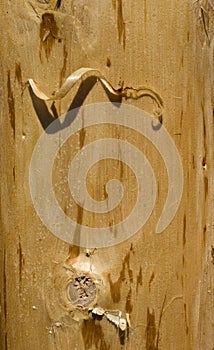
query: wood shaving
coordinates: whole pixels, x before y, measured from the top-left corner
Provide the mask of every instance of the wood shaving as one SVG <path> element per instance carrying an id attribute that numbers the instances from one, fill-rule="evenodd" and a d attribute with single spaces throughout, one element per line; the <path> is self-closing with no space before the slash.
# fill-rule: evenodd
<path id="1" fill-rule="evenodd" d="M 43 92 L 39 85 L 35 80 L 31 79 L 28 80 L 34 94 L 40 99 L 46 101 L 59 100 L 66 96 L 67 94 L 77 82 L 81 83 L 87 78 L 92 77 L 96 77 L 100 81 L 104 88 L 108 90 L 110 93 L 119 97 L 124 97 L 127 99 L 138 99 L 144 96 L 148 96 L 152 98 L 156 103 L 158 107 L 156 114 L 160 117 L 162 116 L 163 108 L 163 102 L 160 96 L 156 92 L 151 89 L 142 87 L 143 88 L 136 89 L 128 87 L 122 88 L 117 90 L 113 88 L 109 81 L 104 77 L 100 71 L 92 68 L 80 68 L 67 77 L 67 78 L 62 85 L 58 91 L 54 92 L 49 96 Z"/>

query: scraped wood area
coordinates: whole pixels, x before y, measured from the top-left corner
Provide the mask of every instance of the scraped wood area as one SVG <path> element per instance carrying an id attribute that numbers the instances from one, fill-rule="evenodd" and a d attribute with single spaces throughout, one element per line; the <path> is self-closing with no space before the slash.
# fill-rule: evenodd
<path id="1" fill-rule="evenodd" d="M 214 350 L 214 287 L 213 280 L 214 272 L 213 205 L 214 191 L 213 152 L 214 146 L 213 123 L 213 60 L 214 0 L 159 0 L 126 1 L 122 0 L 27 0 L 12 1 L 2 0 L 0 6 L 2 27 L 0 35 L 1 39 L 0 93 L 1 99 L 0 117 L 1 123 L 0 139 L 1 149 L 0 162 L 1 198 L 0 245 L 0 350 L 83 350 L 137 349 L 154 350 Z M 58 238 L 45 226 L 35 210 L 30 193 L 29 172 L 32 155 L 39 138 L 50 122 L 70 109 L 98 102 L 118 102 L 139 108 L 152 115 L 156 113 L 157 105 L 149 95 L 138 98 L 132 98 L 138 88 L 149 88 L 159 95 L 164 107 L 162 123 L 176 145 L 182 163 L 184 179 L 182 198 L 175 217 L 161 234 L 155 233 L 155 228 L 166 201 L 168 186 L 167 170 L 159 153 L 147 139 L 134 130 L 125 127 L 106 124 L 84 128 L 84 118 L 81 130 L 76 133 L 57 155 L 54 167 L 52 182 L 59 205 L 68 216 L 79 224 L 98 227 L 103 223 L 110 227 L 131 213 L 137 199 L 135 174 L 120 158 L 118 148 L 118 159 L 104 159 L 91 166 L 87 179 L 88 192 L 95 201 L 102 201 L 106 199 L 105 184 L 110 179 L 117 179 L 124 184 L 125 198 L 120 207 L 103 216 L 101 221 L 72 201 L 66 179 L 71 156 L 96 139 L 114 138 L 130 142 L 146 156 L 153 170 L 157 183 L 156 205 L 145 225 L 133 236 L 117 245 L 90 250 L 69 244 Z M 59 89 L 70 74 L 81 67 L 88 67 L 100 71 L 115 90 L 129 88 L 133 96 L 120 100 L 110 95 L 96 78 L 75 85 L 65 97 L 55 103 L 42 101 L 35 96 L 29 86 L 28 79 L 36 80 L 48 96 Z M 94 269 L 97 281 L 93 275 L 79 276 L 72 269 L 72 264 L 88 258 Z M 69 294 L 65 286 L 70 281 Z"/>

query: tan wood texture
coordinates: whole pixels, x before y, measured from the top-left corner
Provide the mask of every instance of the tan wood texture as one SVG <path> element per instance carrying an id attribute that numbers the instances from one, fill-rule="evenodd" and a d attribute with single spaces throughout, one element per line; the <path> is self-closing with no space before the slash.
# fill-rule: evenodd
<path id="1" fill-rule="evenodd" d="M 1 178 L 0 271 L 0 297 L 1 301 L 0 348 L 4 350 L 71 350 L 119 349 L 172 350 L 214 350 L 213 273 L 214 269 L 213 214 L 213 51 L 213 1 L 171 0 L 162 1 L 146 0 L 137 1 L 111 0 L 12 1 L 2 0 L 0 5 L 1 13 L 1 64 L 0 68 L 1 94 L 0 170 Z M 62 208 L 66 208 L 69 188 L 65 182 L 60 182 L 60 176 L 66 176 L 66 171 L 71 155 L 96 138 L 108 137 L 122 139 L 131 139 L 150 161 L 158 184 L 158 196 L 155 209 L 144 227 L 132 237 L 118 245 L 91 251 L 70 245 L 54 236 L 43 224 L 35 211 L 30 194 L 29 183 L 29 167 L 35 145 L 54 115 L 60 115 L 72 108 L 96 102 L 109 102 L 109 96 L 96 79 L 75 86 L 64 99 L 54 104 L 35 99 L 27 83 L 29 78 L 35 79 L 48 95 L 60 87 L 67 76 L 80 67 L 89 67 L 100 70 L 116 90 L 124 86 L 137 89 L 143 86 L 153 89 L 160 95 L 164 103 L 163 124 L 174 141 L 182 160 L 184 175 L 184 189 L 180 206 L 173 220 L 163 233 L 155 234 L 155 227 L 166 199 L 167 189 L 167 173 L 160 155 L 144 137 L 125 128 L 106 125 L 88 128 L 82 128 L 64 147 L 55 164 L 53 180 L 56 195 Z M 72 312 L 66 309 L 62 291 L 71 272 L 64 266 L 80 256 L 93 264 L 98 275 L 104 278 L 102 299 L 98 301 L 99 306 L 108 310 L 120 310 L 123 315 L 129 314 L 130 325 L 125 332 L 121 331 L 105 317 L 99 320 L 89 315 L 83 320 L 74 320 Z M 103 186 L 109 178 L 117 178 L 123 183 L 126 192 L 133 188 L 135 179 L 129 168 L 119 160 L 103 160 L 91 168 L 87 181 L 92 195 L 96 200 L 103 200 L 106 194 Z M 122 220 L 131 210 L 137 198 L 133 190 L 133 194 L 125 198 L 120 210 L 103 218 L 105 224 Z M 81 224 L 98 225 L 96 215 L 90 215 L 74 204 L 67 214 Z M 152 113 L 156 105 L 148 95 L 137 100 L 123 98 L 122 102 Z"/>

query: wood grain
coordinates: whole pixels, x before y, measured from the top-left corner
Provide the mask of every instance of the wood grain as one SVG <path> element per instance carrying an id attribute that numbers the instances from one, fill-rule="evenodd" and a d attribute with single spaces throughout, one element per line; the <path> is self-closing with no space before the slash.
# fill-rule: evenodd
<path id="1" fill-rule="evenodd" d="M 212 1 L 161 1 L 149 0 L 130 2 L 120 0 L 48 1 L 15 1 L 3 0 L 0 5 L 2 15 L 0 76 L 1 80 L 1 130 L 0 141 L 1 145 L 0 168 L 1 178 L 0 273 L 1 324 L 0 346 L 1 350 L 76 349 L 101 349 L 190 350 L 214 350 L 213 290 L 214 249 L 213 234 L 213 83 Z M 27 86 L 28 78 L 34 78 L 49 95 L 59 88 L 66 77 L 80 67 L 89 67 L 100 70 L 117 90 L 122 86 L 136 88 L 145 86 L 159 93 L 164 103 L 163 124 L 173 139 L 181 156 L 184 172 L 184 190 L 180 207 L 173 221 L 161 235 L 154 234 L 155 224 L 163 207 L 167 191 L 167 176 L 163 163 L 157 152 L 140 135 L 131 135 L 139 148 L 143 148 L 152 165 L 158 182 L 159 194 L 156 207 L 146 225 L 130 239 L 119 245 L 94 251 L 89 258 L 97 271 L 106 281 L 101 292 L 101 307 L 130 314 L 131 327 L 124 335 L 105 318 L 98 320 L 86 317 L 78 322 L 73 320 L 66 308 L 60 289 L 68 278 L 64 264 L 88 253 L 82 248 L 69 246 L 47 230 L 35 212 L 29 191 L 29 167 L 32 153 L 40 135 L 55 116 L 65 113 L 68 109 L 96 102 L 108 102 L 109 98 L 98 81 L 75 87 L 65 98 L 54 105 L 36 102 Z M 115 166 L 104 161 L 91 170 L 89 177 L 91 192 L 99 201 L 104 197 L 102 176 L 116 176 L 113 170 Z M 87 130 L 83 127 L 82 132 L 75 134 L 72 152 L 78 151 L 84 144 L 97 136 L 97 129 Z M 107 128 L 99 126 L 99 136 L 108 137 L 129 138 L 131 131 L 111 126 Z M 146 97 L 138 100 L 125 100 L 121 101 L 152 113 L 154 106 L 150 98 Z M 65 172 L 70 154 L 64 152 L 63 157 L 55 167 Z M 123 210 L 114 217 L 119 219 L 131 210 L 133 198 L 122 206 Z M 67 185 L 57 192 L 62 207 L 67 197 Z M 77 207 L 71 214 L 80 222 L 87 219 Z M 132 176 L 125 167 L 123 174 L 132 183 Z M 121 164 L 118 164 L 118 176 L 123 182 Z M 88 218 L 92 226 L 96 217 Z"/>

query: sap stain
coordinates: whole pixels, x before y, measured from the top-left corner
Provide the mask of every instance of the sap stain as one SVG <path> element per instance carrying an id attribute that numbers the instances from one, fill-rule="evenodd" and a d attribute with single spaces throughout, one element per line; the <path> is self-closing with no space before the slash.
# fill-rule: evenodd
<path id="1" fill-rule="evenodd" d="M 46 56 L 47 60 L 48 59 L 52 49 L 52 47 L 56 39 L 59 40 L 58 33 L 58 28 L 55 21 L 54 14 L 50 13 L 44 13 L 42 16 L 42 21 L 40 25 L 40 58 L 41 60 L 41 56 L 42 48 L 44 48 Z"/>
<path id="2" fill-rule="evenodd" d="M 110 290 L 112 299 L 114 303 L 118 303 L 120 301 L 121 297 L 121 287 L 123 282 L 126 281 L 125 271 L 127 266 L 127 272 L 128 270 L 129 282 L 132 283 L 133 283 L 133 272 L 131 268 L 130 267 L 130 252 L 128 252 L 125 257 L 123 261 L 122 267 L 118 280 L 114 282 L 112 281 L 110 273 L 108 275 L 108 279 L 110 286 Z"/>
<path id="3" fill-rule="evenodd" d="M 122 0 L 112 0 L 113 7 L 117 12 L 117 27 L 118 31 L 119 43 L 123 43 L 123 47 L 125 50 L 126 38 L 126 32 L 125 23 L 123 17 L 123 7 Z"/>
<path id="4" fill-rule="evenodd" d="M 183 247 L 185 247 L 186 243 L 186 215 L 184 215 L 183 222 Z"/>
<path id="5" fill-rule="evenodd" d="M 80 149 L 82 149 L 84 145 L 85 137 L 86 133 L 85 128 L 82 128 L 79 133 L 79 139 L 80 145 Z"/>
<path id="6" fill-rule="evenodd" d="M 120 180 L 122 181 L 124 177 L 124 169 L 123 162 L 119 160 L 118 161 L 118 170 L 120 175 L 118 176 L 120 176 Z"/>
<path id="7" fill-rule="evenodd" d="M 13 170 L 13 174 L 14 184 L 16 180 L 16 170 L 14 165 Z"/>
<path id="8" fill-rule="evenodd" d="M 153 271 L 149 281 L 149 292 L 151 289 L 151 285 L 153 281 L 155 276 L 154 272 Z"/>
<path id="9" fill-rule="evenodd" d="M 136 292 L 138 294 L 139 285 L 140 286 L 142 286 L 142 267 L 140 266 L 139 272 L 137 276 Z"/>
<path id="10" fill-rule="evenodd" d="M 81 247 L 77 246 L 70 245 L 69 248 L 69 255 L 66 261 L 67 264 L 70 261 L 68 260 L 73 260 L 75 258 L 79 256 L 80 252 L 80 248 Z"/>
<path id="11" fill-rule="evenodd" d="M 81 226 L 82 225 L 83 217 L 83 209 L 84 211 L 83 207 L 82 207 L 78 205 L 77 208 L 78 208 L 77 211 L 77 223 Z"/>
<path id="12" fill-rule="evenodd" d="M 114 303 L 118 303 L 120 301 L 121 297 L 121 285 L 124 280 L 125 282 L 125 271 L 121 271 L 118 280 L 115 282 L 112 281 L 110 273 L 108 275 L 108 279 L 110 286 L 111 297 Z"/>
<path id="13" fill-rule="evenodd" d="M 183 253 L 182 260 L 183 268 L 185 265 L 185 257 Z"/>
<path id="14" fill-rule="evenodd" d="M 126 303 L 125 308 L 127 313 L 131 314 L 131 313 L 133 309 L 132 298 L 132 289 L 130 288 L 126 299 Z"/>
<path id="15" fill-rule="evenodd" d="M 195 159 L 194 155 L 192 155 L 192 159 L 193 169 L 195 169 Z"/>
<path id="16" fill-rule="evenodd" d="M 63 81 L 65 78 L 66 73 L 66 69 L 67 61 L 68 53 L 66 49 L 66 45 L 64 43 L 63 50 L 63 64 L 60 74 L 60 86 L 62 85 Z"/>
<path id="17" fill-rule="evenodd" d="M 4 248 L 3 253 L 3 298 L 4 302 L 3 306 L 4 314 L 5 319 L 7 319 L 7 292 L 6 288 L 7 284 L 6 285 L 7 280 L 6 278 L 7 274 L 6 267 L 6 252 Z"/>
<path id="18" fill-rule="evenodd" d="M 130 246 L 130 250 L 134 255 L 135 253 L 135 252 L 132 242 Z"/>
<path id="19" fill-rule="evenodd" d="M 24 256 L 23 256 L 21 243 L 20 236 L 19 237 L 19 246 L 17 252 L 19 256 L 19 281 L 21 281 L 22 277 L 22 272 L 24 265 Z"/>
<path id="20" fill-rule="evenodd" d="M 186 303 L 184 303 L 184 313 L 185 317 L 186 331 L 187 336 L 189 332 L 189 328 L 187 324 L 187 316 Z"/>
<path id="21" fill-rule="evenodd" d="M 7 79 L 7 83 L 8 101 L 9 117 L 11 126 L 13 130 L 13 135 L 15 138 L 15 103 L 13 94 L 11 86 L 10 73 L 10 71 L 8 71 Z"/>
<path id="22" fill-rule="evenodd" d="M 84 119 L 82 115 L 82 125 L 81 129 L 79 133 L 79 143 L 80 149 L 82 149 L 84 145 L 85 141 L 86 132 L 84 126 Z"/>
<path id="23" fill-rule="evenodd" d="M 206 233 L 207 229 L 206 225 L 204 225 L 203 232 L 203 244 L 205 248 L 206 238 Z"/>
<path id="24" fill-rule="evenodd" d="M 204 107 L 204 103 L 202 101 L 201 106 L 201 107 L 203 118 L 203 128 L 204 138 L 206 138 L 206 115 Z"/>
<path id="25" fill-rule="evenodd" d="M 8 350 L 8 339 L 7 332 L 6 330 L 4 340 L 5 346 L 5 350 Z"/>
<path id="26" fill-rule="evenodd" d="M 56 10 L 60 8 L 62 0 L 58 0 L 56 1 L 55 10 Z"/>
<path id="27" fill-rule="evenodd" d="M 214 265 L 214 248 L 212 245 L 211 247 L 211 256 L 212 262 Z"/>
<path id="28" fill-rule="evenodd" d="M 21 67 L 20 63 L 16 63 L 15 66 L 15 78 L 18 82 L 21 86 L 22 84 L 22 74 Z"/>
<path id="29" fill-rule="evenodd" d="M 107 57 L 106 63 L 107 67 L 111 68 L 109 67 L 111 67 L 111 62 L 109 57 Z"/>
<path id="30" fill-rule="evenodd" d="M 155 314 L 153 309 L 147 308 L 147 319 L 146 336 L 146 350 L 158 350 L 158 348 L 156 345 L 156 334 L 157 334 L 155 322 Z"/>
<path id="31" fill-rule="evenodd" d="M 130 253 L 127 253 L 127 254 L 124 260 L 124 268 L 126 264 L 127 266 L 127 267 L 129 278 L 130 283 L 133 283 L 133 272 L 131 268 L 130 267 Z"/>
<path id="32" fill-rule="evenodd" d="M 111 348 L 109 344 L 108 346 L 104 338 L 104 333 L 102 328 L 100 324 L 96 324 L 96 320 L 90 319 L 92 320 L 85 320 L 83 321 L 81 330 L 84 343 L 84 348 L 88 350 L 93 348 L 94 349 L 110 350 Z"/>
<path id="33" fill-rule="evenodd" d="M 208 192 L 208 179 L 205 175 L 204 178 L 204 185 L 205 199 L 207 198 Z"/>

